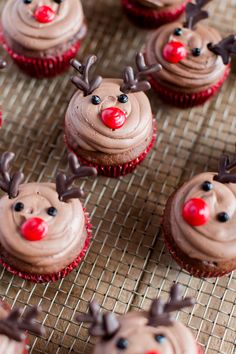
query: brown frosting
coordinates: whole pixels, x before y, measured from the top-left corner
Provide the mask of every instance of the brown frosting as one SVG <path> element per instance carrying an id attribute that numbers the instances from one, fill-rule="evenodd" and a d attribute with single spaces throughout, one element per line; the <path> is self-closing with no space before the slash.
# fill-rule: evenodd
<path id="1" fill-rule="evenodd" d="M 29 271 L 29 267 L 32 273 L 43 274 L 58 272 L 68 265 L 78 256 L 84 245 L 87 234 L 85 227 L 85 219 L 82 205 L 78 199 L 71 199 L 66 203 L 59 200 L 55 184 L 47 183 L 27 183 L 19 186 L 19 193 L 17 197 L 13 199 L 9 199 L 7 195 L 0 198 L 0 213 L 1 217 L 5 222 L 1 223 L 0 232 L 0 244 L 5 251 L 19 264 L 22 271 Z M 48 223 L 48 233 L 41 241 L 28 241 L 21 236 L 20 227 L 24 222 L 33 217 L 39 217 Z M 21 212 L 14 211 L 14 205 L 19 202 L 24 203 L 24 208 Z M 57 208 L 57 215 L 54 217 L 47 214 L 47 210 L 51 207 Z"/>
<path id="2" fill-rule="evenodd" d="M 103 79 L 101 85 L 92 94 L 85 97 L 80 90 L 76 91 L 70 102 L 69 106 L 66 113 L 65 122 L 65 128 L 66 136 L 73 138 L 83 150 L 92 152 L 96 151 L 111 155 L 114 154 L 125 153 L 131 149 L 136 148 L 144 144 L 150 144 L 148 137 L 152 136 L 153 126 L 152 112 L 148 98 L 143 92 L 131 93 L 128 94 L 128 102 L 122 104 L 118 100 L 118 96 L 122 94 L 120 87 L 122 80 L 116 79 Z M 117 107 L 126 112 L 127 120 L 122 128 L 113 130 L 104 125 L 101 119 L 100 114 L 102 110 L 109 107 Z M 101 103 L 94 106 L 91 102 L 92 95 L 98 95 L 101 99 Z"/>
<path id="3" fill-rule="evenodd" d="M 122 352 L 115 346 L 120 338 L 126 339 L 128 342 L 127 350 L 121 351 L 127 354 L 136 354 L 141 353 L 156 352 L 159 354 L 198 354 L 198 349 L 197 344 L 190 330 L 181 323 L 176 321 L 170 326 L 160 326 L 156 327 L 148 326 L 148 316 L 146 312 L 131 312 L 127 314 L 119 317 L 120 329 L 110 340 L 100 339 L 97 343 L 94 350 L 94 354 L 117 354 Z M 154 338 L 158 335 L 166 336 L 160 344 Z"/>
<path id="4" fill-rule="evenodd" d="M 156 9 L 161 8 L 159 9 L 164 9 L 162 8 L 168 9 L 175 6 L 180 4 L 184 2 L 183 0 L 136 0 L 136 2 L 137 2 L 144 6 Z"/>
<path id="5" fill-rule="evenodd" d="M 73 38 L 83 25 L 84 17 L 82 6 L 80 0 L 65 0 L 58 5 L 55 0 L 44 0 L 39 2 L 38 0 L 33 0 L 31 4 L 26 4 L 21 0 L 8 0 L 4 8 L 2 15 L 2 25 L 5 32 L 24 48 L 34 51 L 44 51 L 57 46 Z M 51 23 L 38 23 L 34 17 L 34 10 L 40 5 L 46 5 L 56 12 L 56 17 Z"/>
<path id="6" fill-rule="evenodd" d="M 182 186 L 176 193 L 172 202 L 170 220 L 172 232 L 172 236 L 179 248 L 190 257 L 200 260 L 209 262 L 220 262 L 232 260 L 236 258 L 236 183 L 228 183 L 224 184 L 214 180 L 215 173 L 208 172 L 200 174 L 196 176 Z M 193 198 L 203 198 L 209 206 L 210 212 L 210 219 L 205 225 L 194 227 L 185 222 L 182 216 L 182 211 L 184 203 Z M 229 216 L 229 221 L 222 223 L 217 219 L 217 215 L 222 212 L 226 212 Z M 201 187 L 204 181 L 210 181 L 213 186 L 212 190 L 206 192 Z"/>
<path id="7" fill-rule="evenodd" d="M 218 32 L 214 29 L 205 25 L 197 24 L 194 30 L 184 28 L 182 22 L 175 22 L 163 26 L 151 35 L 145 47 L 145 53 L 147 64 L 153 64 L 157 62 L 161 64 L 163 69 L 157 73 L 151 75 L 161 84 L 177 91 L 183 92 L 192 93 L 204 90 L 215 84 L 223 77 L 225 70 L 225 66 L 222 61 L 221 57 L 216 55 L 207 48 L 208 43 L 216 44 L 222 39 Z M 162 55 L 164 46 L 171 41 L 177 41 L 183 43 L 188 53 L 187 57 L 176 64 L 167 62 Z M 193 56 L 191 50 L 198 47 L 201 51 L 200 56 Z M 177 28 L 182 28 L 182 36 L 175 36 L 173 31 Z"/>
<path id="8" fill-rule="evenodd" d="M 25 345 L 24 343 L 20 343 L 14 340 L 7 337 L 8 336 L 2 335 L 0 333 L 0 354 L 20 354 L 24 353 Z M 5 318 L 9 315 L 10 309 L 9 307 L 9 310 L 7 305 L 0 299 L 0 320 Z"/>

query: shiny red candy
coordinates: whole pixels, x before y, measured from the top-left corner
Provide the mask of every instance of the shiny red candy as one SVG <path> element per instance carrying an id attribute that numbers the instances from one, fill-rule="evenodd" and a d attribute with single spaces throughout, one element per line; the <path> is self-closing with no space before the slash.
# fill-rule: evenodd
<path id="1" fill-rule="evenodd" d="M 189 225 L 194 226 L 201 226 L 205 224 L 209 219 L 210 215 L 210 211 L 208 206 L 206 202 L 203 199 L 199 198 L 194 198 L 192 199 L 191 199 L 185 203 L 182 211 L 182 215 L 184 219 Z"/>
<path id="2" fill-rule="evenodd" d="M 21 227 L 21 233 L 24 238 L 29 241 L 39 241 L 41 240 L 47 235 L 48 231 L 48 225 L 45 221 L 40 218 L 36 217 L 35 217 L 26 221 Z"/>
<path id="3" fill-rule="evenodd" d="M 120 128 L 125 124 L 126 120 L 126 116 L 124 112 L 120 109 L 116 107 L 111 107 L 104 109 L 101 113 L 101 118 L 104 124 L 108 127 L 115 130 Z"/>
<path id="4" fill-rule="evenodd" d="M 48 23 L 53 21 L 54 19 L 56 14 L 55 13 L 49 6 L 41 6 L 37 8 L 34 14 L 35 19 L 39 22 L 42 23 Z"/>
<path id="5" fill-rule="evenodd" d="M 172 42 L 167 43 L 164 48 L 163 51 L 163 56 L 165 60 L 171 63 L 177 63 L 186 58 L 187 54 L 187 52 L 184 45 L 180 42 L 174 41 L 170 41 Z"/>
<path id="6" fill-rule="evenodd" d="M 155 350 L 151 351 L 149 351 L 144 354 L 160 354 L 160 352 Z"/>

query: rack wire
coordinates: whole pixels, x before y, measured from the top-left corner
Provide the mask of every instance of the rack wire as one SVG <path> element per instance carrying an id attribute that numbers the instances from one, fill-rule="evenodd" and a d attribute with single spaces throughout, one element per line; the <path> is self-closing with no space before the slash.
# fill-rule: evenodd
<path id="1" fill-rule="evenodd" d="M 134 173 L 120 179 L 98 178 L 94 181 L 86 180 L 83 185 L 88 192 L 85 204 L 92 218 L 94 236 L 89 251 L 80 266 L 63 280 L 50 284 L 33 284 L 13 276 L 0 268 L 0 295 L 13 306 L 40 305 L 43 310 L 40 320 L 46 327 L 46 335 L 42 338 L 31 337 L 31 353 L 58 354 L 71 353 L 90 354 L 93 344 L 84 325 L 78 325 L 74 319 L 76 313 L 86 311 L 89 301 L 95 298 L 105 309 L 121 314 L 133 309 L 147 308 L 152 298 L 161 295 L 165 297 L 173 281 L 183 284 L 184 294 L 196 297 L 197 303 L 193 309 L 183 311 L 177 315 L 194 333 L 206 353 L 236 354 L 236 324 L 236 273 L 217 279 L 197 279 L 184 272 L 172 259 L 162 243 L 161 220 L 166 201 L 179 183 L 204 170 L 216 170 L 219 155 L 224 151 L 230 154 L 235 153 L 236 131 L 236 76 L 233 68 L 233 73 L 215 98 L 203 106 L 189 110 L 179 110 L 163 105 L 153 92 L 149 94 L 158 124 L 158 135 L 155 147 L 144 162 Z M 71 71 L 53 80 L 33 80 L 20 73 L 8 57 L 9 69 L 0 74 L 0 100 L 4 113 L 4 125 L 0 132 L 0 152 L 11 150 L 16 153 L 16 166 L 23 168 L 28 181 L 54 181 L 57 169 L 66 169 L 66 150 L 63 143 L 63 117 L 74 88 L 70 81 Z M 136 51 L 143 46 L 147 32 L 131 25 L 122 13 L 119 0 L 87 0 L 83 3 L 90 30 L 77 57 L 83 58 L 90 53 L 96 53 L 100 59 L 96 71 L 105 76 L 119 77 L 124 66 L 133 62 Z M 211 23 L 222 32 L 236 32 L 236 4 L 234 0 L 215 0 L 211 5 Z M 0 55 L 7 57 L 1 49 Z M 5 3 L 1 0 L 0 7 Z"/>

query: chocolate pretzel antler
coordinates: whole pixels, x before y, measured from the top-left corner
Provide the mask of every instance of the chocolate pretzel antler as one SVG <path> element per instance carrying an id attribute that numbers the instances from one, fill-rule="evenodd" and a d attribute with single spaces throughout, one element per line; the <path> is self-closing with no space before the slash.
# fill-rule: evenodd
<path id="1" fill-rule="evenodd" d="M 221 40 L 218 44 L 214 45 L 211 43 L 208 44 L 208 49 L 217 55 L 220 55 L 222 58 L 224 64 L 226 65 L 229 63 L 231 54 L 236 54 L 236 35 L 233 35 L 233 34 Z"/>
<path id="2" fill-rule="evenodd" d="M 11 199 L 17 197 L 17 196 L 19 192 L 19 186 L 22 182 L 24 178 L 24 174 L 22 172 L 18 171 L 16 173 L 12 174 L 10 172 L 10 164 L 13 159 L 14 159 L 15 155 L 14 153 L 10 152 L 4 152 L 0 158 L 0 187 L 3 191 L 7 193 Z"/>
<path id="3" fill-rule="evenodd" d="M 89 331 L 90 335 L 100 337 L 102 337 L 106 339 L 110 339 L 111 338 L 116 334 L 120 327 L 119 321 L 114 313 L 108 313 L 102 314 L 100 311 L 100 306 L 95 302 L 91 302 L 89 305 L 89 313 L 87 314 L 77 316 L 76 319 L 79 322 L 86 322 L 91 323 L 91 325 Z"/>
<path id="4" fill-rule="evenodd" d="M 204 19 L 208 18 L 209 15 L 207 11 L 202 9 L 205 5 L 211 1 L 212 0 L 196 0 L 195 3 L 196 4 L 190 3 L 189 2 L 186 6 L 186 20 L 185 27 L 189 28 L 190 29 L 194 28 L 195 25 L 200 21 Z"/>
<path id="5" fill-rule="evenodd" d="M 97 61 L 97 57 L 94 55 L 90 55 L 87 59 L 84 65 L 78 61 L 74 59 L 71 60 L 70 63 L 79 73 L 82 77 L 76 76 L 72 76 L 71 80 L 75 85 L 77 88 L 84 92 L 84 96 L 88 96 L 89 95 L 96 89 L 100 86 L 102 81 L 102 77 L 100 76 L 96 76 L 92 78 L 89 77 L 89 72 L 92 66 Z"/>
<path id="6" fill-rule="evenodd" d="M 25 331 L 28 331 L 36 335 L 40 336 L 44 334 L 44 330 L 43 326 L 35 322 L 35 318 L 37 317 L 40 312 L 39 308 L 33 307 L 26 311 L 24 318 L 21 317 L 22 309 L 16 309 L 12 310 L 8 317 L 4 318 L 5 319 L 0 320 L 0 334 L 5 335 L 14 340 L 20 342 L 25 339 Z"/>
<path id="7" fill-rule="evenodd" d="M 236 155 L 230 162 L 230 159 L 228 155 L 222 155 L 220 158 L 219 165 L 219 169 L 218 174 L 214 176 L 214 180 L 215 180 L 221 183 L 236 183 L 236 174 L 231 174 L 230 171 L 231 170 L 235 167 L 236 167 Z"/>
<path id="8" fill-rule="evenodd" d="M 171 312 L 177 311 L 183 308 L 191 306 L 195 303 L 194 299 L 190 298 L 182 298 L 181 293 L 181 287 L 179 284 L 175 284 L 171 287 L 169 301 L 165 303 L 159 298 L 153 301 L 148 314 L 148 325 L 155 327 L 163 325 L 164 326 L 168 326 L 173 324 L 174 320 L 171 314 Z"/>
<path id="9" fill-rule="evenodd" d="M 89 176 L 96 176 L 98 171 L 94 168 L 86 166 L 80 166 L 79 162 L 75 155 L 71 153 L 68 156 L 69 165 L 73 175 L 69 176 L 65 174 L 61 173 L 58 174 L 56 178 L 56 189 L 58 194 L 61 201 L 65 202 L 70 199 L 80 198 L 85 196 L 84 191 L 80 188 L 71 188 L 72 185 L 75 180 L 78 179 Z"/>
<path id="10" fill-rule="evenodd" d="M 146 80 L 142 80 L 145 75 L 147 75 L 153 72 L 157 72 L 161 70 L 162 68 L 160 64 L 156 64 L 149 66 L 146 65 L 144 57 L 142 53 L 138 53 L 136 56 L 136 65 L 138 69 L 138 71 L 135 75 L 133 68 L 129 66 L 124 69 L 123 76 L 123 83 L 120 88 L 122 92 L 126 93 L 133 92 L 146 91 L 150 89 L 151 87 L 150 83 Z"/>

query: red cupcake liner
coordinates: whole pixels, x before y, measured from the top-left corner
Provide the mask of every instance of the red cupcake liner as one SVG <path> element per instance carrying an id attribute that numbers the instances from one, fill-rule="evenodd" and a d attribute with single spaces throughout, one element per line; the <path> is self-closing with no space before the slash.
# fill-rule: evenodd
<path id="1" fill-rule="evenodd" d="M 199 105 L 203 104 L 214 95 L 221 87 L 224 82 L 227 78 L 230 72 L 230 65 L 227 65 L 225 72 L 222 78 L 215 85 L 210 87 L 206 90 L 200 92 L 192 93 L 187 94 L 175 91 L 162 85 L 155 80 L 151 75 L 149 81 L 153 88 L 158 94 L 163 101 L 174 106 L 181 108 L 188 108 Z"/>
<path id="2" fill-rule="evenodd" d="M 125 12 L 129 19 L 137 25 L 141 27 L 148 28 L 157 28 L 167 23 L 173 22 L 179 18 L 185 10 L 187 4 L 190 0 L 186 0 L 181 4 L 176 6 L 175 8 L 167 10 L 160 10 L 152 9 L 139 5 L 132 0 L 122 0 L 122 5 Z"/>
<path id="3" fill-rule="evenodd" d="M 60 55 L 56 56 L 52 56 L 44 58 L 33 58 L 18 54 L 11 49 L 2 38 L 3 43 L 3 47 L 8 53 L 16 64 L 23 72 L 32 77 L 40 79 L 45 78 L 51 78 L 56 76 L 62 73 L 69 68 L 71 59 L 75 58 L 78 51 L 80 47 L 81 41 L 77 41 L 74 45 L 72 45 L 70 49 Z"/>
<path id="4" fill-rule="evenodd" d="M 191 264 L 184 262 L 179 256 L 172 244 L 170 243 L 165 234 L 164 240 L 165 244 L 169 251 L 171 255 L 181 268 L 185 269 L 188 272 L 192 275 L 199 278 L 205 278 L 220 277 L 225 275 L 231 272 L 233 270 L 225 271 L 216 271 L 210 270 L 212 271 L 201 270 Z"/>
<path id="5" fill-rule="evenodd" d="M 76 150 L 69 145 L 67 139 L 65 135 L 64 136 L 65 143 L 69 151 L 75 153 L 79 161 L 82 165 L 85 165 L 96 168 L 99 175 L 102 175 L 108 177 L 117 178 L 133 172 L 138 165 L 143 161 L 153 146 L 156 139 L 157 134 L 156 133 L 157 129 L 156 122 L 154 122 L 154 125 L 152 138 L 150 143 L 144 151 L 135 159 L 129 162 L 122 164 L 118 165 L 106 166 L 92 163 L 83 158 L 79 155 L 79 150 L 80 149 Z"/>
<path id="6" fill-rule="evenodd" d="M 85 219 L 85 223 L 87 234 L 87 238 L 86 238 L 84 246 L 82 250 L 74 261 L 69 265 L 62 270 L 58 272 L 50 274 L 43 274 L 45 275 L 29 273 L 25 272 L 21 272 L 20 270 L 13 267 L 1 259 L 0 260 L 0 264 L 8 271 L 13 274 L 18 276 L 23 279 L 36 283 L 54 282 L 61 279 L 65 277 L 77 267 L 83 258 L 89 246 L 92 235 L 91 225 L 89 216 L 85 209 L 84 210 Z"/>

